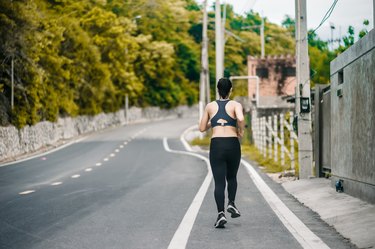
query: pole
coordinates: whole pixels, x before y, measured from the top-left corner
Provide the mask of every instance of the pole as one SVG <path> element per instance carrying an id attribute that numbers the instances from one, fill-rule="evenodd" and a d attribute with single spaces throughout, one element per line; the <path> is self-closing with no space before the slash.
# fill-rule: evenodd
<path id="1" fill-rule="evenodd" d="M 14 105 L 14 61 L 12 56 L 11 65 L 11 108 L 13 111 Z"/>
<path id="2" fill-rule="evenodd" d="M 242 79 L 246 79 L 250 80 L 251 79 L 255 79 L 256 81 L 256 104 L 258 108 L 259 106 L 259 81 L 260 81 L 258 76 L 231 76 L 228 78 L 232 81 L 236 79 L 237 80 Z M 250 93 L 250 82 L 248 81 L 248 97 L 252 97 L 249 95 Z"/>
<path id="3" fill-rule="evenodd" d="M 125 121 L 127 125 L 129 122 L 129 114 L 128 99 L 128 94 L 126 94 L 125 97 Z"/>
<path id="4" fill-rule="evenodd" d="M 223 10 L 223 14 L 221 30 L 222 30 L 221 36 L 222 40 L 221 46 L 222 50 L 222 69 L 223 73 L 222 74 L 224 78 L 225 64 L 225 45 L 226 41 L 225 34 L 226 14 L 226 2 L 224 2 Z"/>
<path id="5" fill-rule="evenodd" d="M 205 22 L 206 16 L 205 18 L 206 12 L 206 8 L 207 0 L 204 1 L 203 12 L 203 21 L 202 40 L 201 60 L 201 70 L 200 77 L 199 98 L 199 121 L 202 119 L 204 106 L 205 106 L 205 86 L 206 82 L 205 77 L 205 67 L 204 69 L 205 59 Z"/>
<path id="6" fill-rule="evenodd" d="M 311 112 L 302 114 L 300 106 L 300 97 L 304 97 L 309 99 L 310 106 L 311 106 L 310 89 L 309 64 L 308 48 L 306 6 L 306 0 L 296 0 L 296 31 L 297 40 L 296 38 L 297 68 L 298 68 L 297 75 L 297 83 L 296 100 L 298 115 L 298 121 L 299 159 L 299 179 L 308 179 L 312 174 L 312 152 L 311 121 Z"/>
<path id="7" fill-rule="evenodd" d="M 205 96 L 206 98 L 205 102 L 208 103 L 211 101 L 210 98 L 210 86 L 209 75 L 208 48 L 208 44 L 207 27 L 208 23 L 207 12 L 207 0 L 204 1 L 204 5 L 203 26 L 203 37 L 202 35 L 203 41 L 203 47 L 202 56 L 203 54 L 202 62 L 204 74 L 205 78 L 204 77 L 205 83 L 204 81 L 205 87 L 203 88 L 207 91 L 206 92 Z"/>
<path id="8" fill-rule="evenodd" d="M 261 42 L 261 58 L 264 59 L 265 55 L 265 43 L 264 28 L 264 19 L 262 16 L 261 28 L 260 32 L 261 36 L 260 34 Z"/>
<path id="9" fill-rule="evenodd" d="M 215 31 L 216 59 L 216 83 L 217 83 L 219 79 L 223 77 L 223 64 L 222 66 L 223 61 L 221 57 L 222 57 L 222 38 L 221 17 L 221 11 L 220 0 L 216 0 L 215 11 Z M 219 98 L 218 90 L 215 83 L 216 100 L 217 99 Z"/>

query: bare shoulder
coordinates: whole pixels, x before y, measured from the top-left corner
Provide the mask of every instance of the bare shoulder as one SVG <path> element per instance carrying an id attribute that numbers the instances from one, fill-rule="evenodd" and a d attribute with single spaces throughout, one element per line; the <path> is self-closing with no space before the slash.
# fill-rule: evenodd
<path id="1" fill-rule="evenodd" d="M 216 101 L 213 101 L 211 102 L 206 105 L 206 109 L 210 109 L 217 106 Z"/>
<path id="2" fill-rule="evenodd" d="M 242 108 L 242 104 L 234 100 L 229 101 L 233 103 L 232 104 L 233 106 L 238 108 Z"/>

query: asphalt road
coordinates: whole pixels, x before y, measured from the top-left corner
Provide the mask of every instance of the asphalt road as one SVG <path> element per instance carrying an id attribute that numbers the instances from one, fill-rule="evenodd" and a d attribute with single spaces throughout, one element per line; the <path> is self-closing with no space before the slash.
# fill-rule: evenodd
<path id="1" fill-rule="evenodd" d="M 185 129 L 197 122 L 192 119 L 178 119 L 120 127 L 93 134 L 67 147 L 49 154 L 0 168 L 0 248 L 91 248 L 127 248 L 131 249 L 156 248 L 168 248 L 185 215 L 208 173 L 206 162 L 195 156 L 167 152 L 163 143 L 165 137 L 171 150 L 186 151 L 179 138 Z M 196 216 L 191 230 L 185 231 L 187 242 L 179 247 L 193 249 L 210 248 L 304 248 L 280 220 L 254 184 L 244 167 L 239 167 L 237 205 L 243 216 L 234 220 L 227 215 L 228 223 L 225 229 L 214 229 L 213 225 L 217 216 L 213 193 L 212 181 Z M 271 181 L 263 173 L 258 172 L 264 180 L 286 205 L 314 233 L 331 248 L 355 248 L 323 222 L 312 212 L 296 201 L 277 184 Z"/>

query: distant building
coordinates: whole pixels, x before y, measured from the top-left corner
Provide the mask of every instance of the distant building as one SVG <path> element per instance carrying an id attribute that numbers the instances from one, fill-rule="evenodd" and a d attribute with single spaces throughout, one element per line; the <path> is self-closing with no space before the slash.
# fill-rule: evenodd
<path id="1" fill-rule="evenodd" d="M 285 56 L 268 56 L 263 59 L 250 56 L 248 56 L 248 76 L 257 76 L 260 78 L 259 91 L 259 104 L 258 108 L 268 108 L 266 109 L 275 108 L 277 109 L 282 108 L 293 108 L 294 105 L 286 102 L 285 96 L 295 96 L 296 78 L 296 60 L 294 56 L 290 55 Z M 255 100 L 256 96 L 256 87 L 255 80 L 249 80 L 249 95 L 250 99 Z"/>

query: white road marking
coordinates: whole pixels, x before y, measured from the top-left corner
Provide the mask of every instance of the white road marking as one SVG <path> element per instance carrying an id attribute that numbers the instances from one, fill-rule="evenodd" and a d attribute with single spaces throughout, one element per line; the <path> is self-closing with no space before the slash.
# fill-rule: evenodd
<path id="1" fill-rule="evenodd" d="M 81 176 L 78 174 L 74 174 L 76 175 L 71 176 L 71 178 L 79 178 Z"/>
<path id="2" fill-rule="evenodd" d="M 110 157 L 114 157 L 115 155 L 116 154 L 112 153 L 111 152 Z"/>
<path id="3" fill-rule="evenodd" d="M 295 238 L 299 242 L 303 248 L 320 249 L 325 249 L 329 248 L 326 244 L 307 227 L 278 197 L 264 181 L 252 166 L 245 160 L 241 159 L 242 164 L 244 165 L 254 183 L 272 209 L 284 225 Z"/>
<path id="4" fill-rule="evenodd" d="M 87 138 L 88 138 L 88 136 L 70 142 L 62 145 L 56 148 L 51 150 L 44 153 L 39 154 L 26 158 L 3 164 L 0 165 L 0 167 L 8 166 L 11 165 L 22 162 L 26 161 L 43 156 L 44 156 L 62 149 L 67 147 L 75 143 L 77 143 Z"/>
<path id="5" fill-rule="evenodd" d="M 127 141 L 126 141 L 122 144 L 126 145 L 127 143 Z"/>
<path id="6" fill-rule="evenodd" d="M 193 156 L 203 160 L 206 162 L 208 172 L 201 186 L 189 207 L 182 220 L 172 239 L 169 244 L 168 249 L 177 249 L 181 248 L 181 249 L 185 248 L 193 226 L 198 213 L 209 187 L 212 180 L 212 176 L 211 171 L 209 160 L 205 157 L 201 155 L 190 152 L 183 151 L 179 151 L 171 150 L 168 145 L 166 137 L 163 140 L 164 149 L 168 152 L 187 155 Z"/>
<path id="7" fill-rule="evenodd" d="M 119 151 L 119 149 L 116 149 L 115 152 L 118 153 Z"/>
<path id="8" fill-rule="evenodd" d="M 193 150 L 189 144 L 185 139 L 185 137 L 184 139 L 186 133 L 192 130 L 197 128 L 199 126 L 195 125 L 191 127 L 190 127 L 184 131 L 180 137 L 180 140 L 184 146 L 187 151 L 192 152 L 193 152 Z"/>
<path id="9" fill-rule="evenodd" d="M 86 168 L 85 171 L 87 172 L 91 172 L 92 170 L 92 168 Z"/>
<path id="10" fill-rule="evenodd" d="M 120 148 L 124 148 L 124 146 L 122 145 L 120 145 Z"/>
<path id="11" fill-rule="evenodd" d="M 62 184 L 62 182 L 55 182 L 50 185 L 52 186 L 57 186 Z"/>
<path id="12" fill-rule="evenodd" d="M 106 161 L 110 160 L 107 158 L 102 159 L 105 161 Z"/>
<path id="13" fill-rule="evenodd" d="M 98 167 L 102 165 L 102 163 L 98 162 L 100 163 L 96 163 L 97 168 Z"/>
<path id="14" fill-rule="evenodd" d="M 21 192 L 18 194 L 22 195 L 26 195 L 32 193 L 36 192 L 34 191 L 36 190 L 28 190 L 26 191 Z"/>

